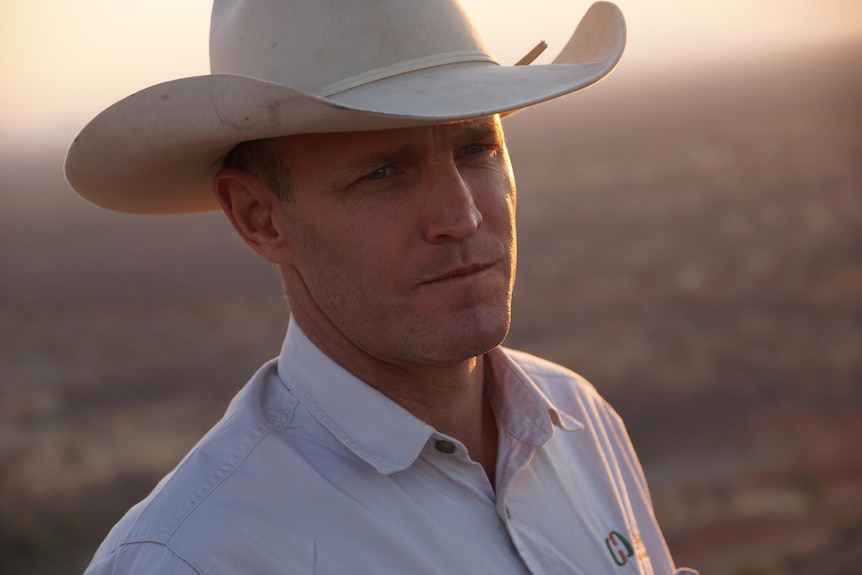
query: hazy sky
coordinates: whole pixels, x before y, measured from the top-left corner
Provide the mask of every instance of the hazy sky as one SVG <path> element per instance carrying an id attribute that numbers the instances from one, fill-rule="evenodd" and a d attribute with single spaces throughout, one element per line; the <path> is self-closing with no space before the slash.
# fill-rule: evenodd
<path id="1" fill-rule="evenodd" d="M 6 147 L 18 141 L 49 136 L 66 139 L 103 108 L 137 90 L 164 80 L 208 73 L 207 42 L 211 0 L 0 0 L 0 72 L 4 81 L 0 95 L 0 143 Z M 635 73 L 657 66 L 671 66 L 698 60 L 742 55 L 853 38 L 862 38 L 862 0 L 618 0 L 629 25 L 629 45 L 618 73 Z M 461 0 L 492 51 L 504 65 L 513 62 L 541 39 L 552 45 L 539 62 L 548 61 L 561 47 L 590 3 L 570 0 Z"/>

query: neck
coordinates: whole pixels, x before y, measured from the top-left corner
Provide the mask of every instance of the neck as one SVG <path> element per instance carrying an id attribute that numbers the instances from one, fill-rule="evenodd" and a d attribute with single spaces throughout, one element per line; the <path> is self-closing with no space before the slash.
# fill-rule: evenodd
<path id="1" fill-rule="evenodd" d="M 473 460 L 481 464 L 493 489 L 495 485 L 495 477 L 497 458 L 498 430 L 496 417 L 485 390 L 486 383 L 492 383 L 493 372 L 485 366 L 484 357 L 472 358 L 460 364 L 440 368 L 411 371 L 406 377 L 363 379 L 418 418 L 432 426 L 439 432 L 459 440 L 464 444 Z"/>
<path id="2" fill-rule="evenodd" d="M 497 454 L 498 429 L 495 415 L 485 392 L 486 383 L 493 384 L 493 372 L 485 366 L 484 356 L 472 357 L 459 362 L 442 365 L 396 365 L 382 361 L 366 354 L 347 341 L 342 341 L 339 346 L 326 345 L 331 339 L 321 336 L 318 325 L 313 323 L 299 322 L 308 337 L 328 356 L 359 378 L 376 389 L 439 432 L 455 438 L 464 444 L 473 460 L 482 465 L 492 486 L 494 486 Z"/>

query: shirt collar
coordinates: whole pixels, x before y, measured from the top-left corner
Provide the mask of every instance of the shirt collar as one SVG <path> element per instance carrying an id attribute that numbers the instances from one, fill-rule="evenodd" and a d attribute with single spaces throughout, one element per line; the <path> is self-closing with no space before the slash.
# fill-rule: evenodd
<path id="1" fill-rule="evenodd" d="M 278 376 L 318 421 L 352 452 L 382 473 L 388 474 L 405 469 L 418 457 L 434 430 L 387 397 L 346 370 L 322 352 L 291 318 L 278 363 Z"/>
<path id="2" fill-rule="evenodd" d="M 498 424 L 507 432 L 521 441 L 537 447 L 548 441 L 553 436 L 553 427 L 558 427 L 566 431 L 574 431 L 583 429 L 583 423 L 565 411 L 555 406 L 534 380 L 513 357 L 510 351 L 503 347 L 499 347 L 487 353 L 488 365 L 493 371 L 496 385 L 488 391 L 489 398 L 498 420 Z"/>
<path id="3" fill-rule="evenodd" d="M 308 337 L 291 318 L 278 362 L 278 376 L 322 425 L 328 429 L 342 444 L 381 473 L 387 474 L 406 469 L 416 460 L 435 430 L 390 399 L 343 368 L 324 354 Z M 535 446 L 541 445 L 551 438 L 554 426 L 570 431 L 583 428 L 583 424 L 570 415 L 556 407 L 503 347 L 499 347 L 488 353 L 489 366 L 493 371 L 496 384 L 489 392 L 489 398 L 502 429 L 518 439 Z"/>

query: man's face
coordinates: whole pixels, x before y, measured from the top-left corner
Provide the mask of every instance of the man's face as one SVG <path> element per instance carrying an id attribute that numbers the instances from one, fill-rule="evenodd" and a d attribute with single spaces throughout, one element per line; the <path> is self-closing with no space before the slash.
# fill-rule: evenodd
<path id="1" fill-rule="evenodd" d="M 281 270 L 295 319 L 309 333 L 308 321 L 325 327 L 330 339 L 346 338 L 363 352 L 390 364 L 446 365 L 477 356 L 499 344 L 508 332 L 516 256 L 515 233 L 515 185 L 499 121 L 496 117 L 434 126 L 380 131 L 293 136 L 278 141 L 277 148 L 286 160 L 293 187 L 290 199 L 279 205 L 276 215 L 283 222 L 288 238 Z M 342 341 L 316 341 L 325 349 Z"/>

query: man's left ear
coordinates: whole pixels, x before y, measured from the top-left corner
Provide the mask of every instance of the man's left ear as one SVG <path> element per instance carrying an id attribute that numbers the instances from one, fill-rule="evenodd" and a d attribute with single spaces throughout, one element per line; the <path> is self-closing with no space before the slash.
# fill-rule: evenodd
<path id="1" fill-rule="evenodd" d="M 232 168 L 224 168 L 216 174 L 213 185 L 216 198 L 237 232 L 248 245 L 262 257 L 273 263 L 284 263 L 288 260 L 286 231 L 276 217 L 281 202 L 262 182 L 247 172 Z"/>

